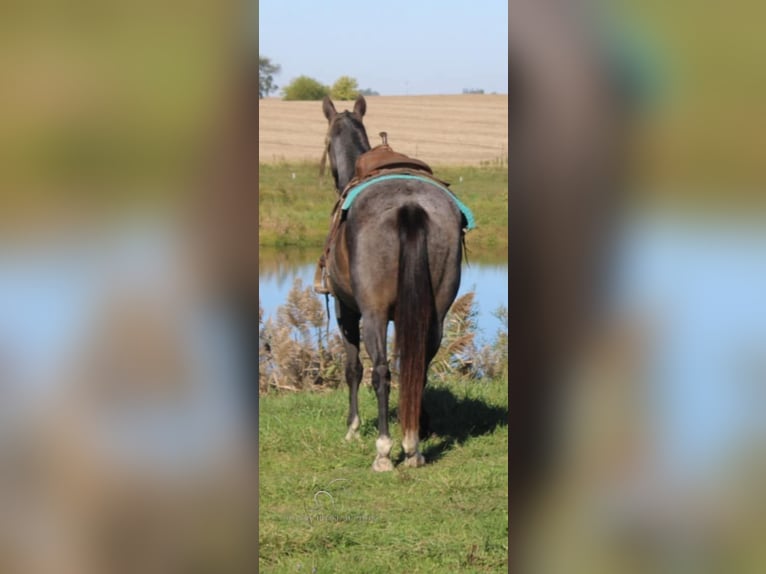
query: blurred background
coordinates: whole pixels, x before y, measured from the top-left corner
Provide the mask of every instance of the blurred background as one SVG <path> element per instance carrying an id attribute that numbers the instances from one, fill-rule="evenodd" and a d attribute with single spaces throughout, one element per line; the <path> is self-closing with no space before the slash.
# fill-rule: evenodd
<path id="1" fill-rule="evenodd" d="M 759 65 L 766 52 L 766 45 L 758 33 L 759 5 L 754 1 L 742 0 L 729 4 L 700 6 L 684 0 L 673 4 L 620 0 L 611 4 L 611 12 L 620 26 L 613 30 L 614 42 L 623 44 L 623 53 L 632 53 L 641 79 L 633 84 L 651 113 L 644 114 L 640 142 L 638 182 L 641 188 L 656 197 L 682 196 L 686 205 L 701 208 L 713 200 L 735 211 L 749 210 L 751 203 L 761 204 L 765 177 L 764 158 L 763 108 L 766 74 Z"/>
<path id="2" fill-rule="evenodd" d="M 554 384 L 534 368 L 534 358 L 512 383 L 512 423 L 522 418 L 527 460 L 536 456 L 539 437 L 550 433 L 553 457 L 544 476 L 534 478 L 543 494 L 535 500 L 533 517 L 517 535 L 516 552 L 523 555 L 524 572 L 762 572 L 766 567 L 766 554 L 758 539 L 766 524 L 766 427 L 762 413 L 766 390 L 766 266 L 764 105 L 766 45 L 757 24 L 763 10 L 756 2 L 713 3 L 640 1 L 535 3 L 516 0 L 509 13 L 509 50 L 513 70 L 515 44 L 519 57 L 519 104 L 517 153 L 523 153 L 525 138 L 539 131 L 544 151 L 538 172 L 561 170 L 575 175 L 559 186 L 549 175 L 537 180 L 536 209 L 514 206 L 524 215 L 509 224 L 509 234 L 533 214 L 544 214 L 528 230 L 525 247 L 535 261 L 510 279 L 509 322 L 518 317 L 519 333 L 510 339 L 512 362 L 514 344 L 544 349 L 537 365 L 549 359 L 566 363 L 565 375 Z M 569 303 L 560 303 L 579 287 L 577 272 L 564 270 L 569 263 L 586 261 L 575 248 L 606 220 L 617 224 L 595 242 L 609 251 L 608 287 L 601 290 L 591 283 L 586 295 L 596 294 L 598 313 L 587 315 L 584 328 L 567 330 Z M 564 97 L 552 96 L 545 113 L 556 118 L 546 125 L 525 102 L 545 64 L 562 80 Z M 595 152 L 595 164 L 623 172 L 622 183 L 601 196 L 578 190 L 578 179 L 592 182 L 577 147 Z M 626 148 L 615 156 L 598 138 L 607 117 L 622 118 Z M 613 116 L 607 107 L 594 105 L 599 95 L 592 78 L 606 78 L 624 107 Z M 587 66 L 573 56 L 585 43 L 595 47 L 600 72 L 591 76 Z M 588 121 L 566 123 L 560 110 L 581 107 Z M 513 73 L 511 73 L 510 156 L 514 155 Z M 548 316 L 551 325 L 541 335 L 534 332 L 535 319 Z M 515 294 L 537 310 L 526 317 L 523 304 L 514 309 Z M 558 340 L 566 341 L 572 354 L 557 350 Z M 544 390 L 529 390 L 531 381 L 542 381 Z M 567 157 L 581 167 L 564 170 Z M 563 153 L 568 137 L 578 144 Z M 535 102 L 552 91 L 539 88 Z M 582 214 L 602 213 L 590 220 Z"/>
<path id="3" fill-rule="evenodd" d="M 232 126 L 243 124 L 239 102 L 254 29 L 255 13 L 244 19 L 237 3 L 175 0 L 119 2 L 33 0 L 4 2 L 0 8 L 0 382 L 0 571 L 4 573 L 255 572 L 255 441 L 248 402 L 246 352 L 216 274 L 208 271 L 205 245 L 213 245 L 201 223 L 212 210 L 206 198 L 221 178 L 220 149 L 238 147 Z M 252 202 L 251 225 L 256 227 L 257 206 Z"/>

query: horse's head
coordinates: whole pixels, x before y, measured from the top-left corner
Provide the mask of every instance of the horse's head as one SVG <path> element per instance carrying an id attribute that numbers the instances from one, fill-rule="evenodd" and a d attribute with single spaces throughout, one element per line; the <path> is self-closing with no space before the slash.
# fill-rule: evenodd
<path id="1" fill-rule="evenodd" d="M 366 111 L 366 100 L 360 95 L 355 101 L 353 111 L 345 111 L 338 113 L 331 99 L 326 96 L 323 101 L 323 112 L 328 121 L 328 130 L 325 145 L 325 151 L 322 160 L 322 171 L 327 156 L 329 156 L 331 169 L 333 174 L 337 191 L 341 192 L 348 183 L 354 176 L 356 160 L 363 153 L 369 150 L 370 146 L 363 122 L 363 117 Z"/>

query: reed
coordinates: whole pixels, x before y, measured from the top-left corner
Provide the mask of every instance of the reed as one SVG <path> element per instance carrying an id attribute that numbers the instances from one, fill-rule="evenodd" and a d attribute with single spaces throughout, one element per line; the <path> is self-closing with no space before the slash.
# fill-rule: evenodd
<path id="1" fill-rule="evenodd" d="M 259 389 L 260 393 L 332 389 L 345 385 L 343 344 L 337 328 L 329 329 L 324 303 L 300 278 L 296 278 L 284 304 L 279 306 L 274 317 L 264 320 L 263 310 L 259 301 Z M 441 348 L 432 362 L 429 371 L 429 380 L 443 382 L 452 377 L 473 379 L 496 378 L 507 373 L 507 310 L 503 307 L 495 313 L 502 324 L 491 342 L 479 347 L 476 341 L 478 312 L 474 292 L 470 292 L 456 299 L 446 317 Z M 389 345 L 393 378 L 392 383 L 396 387 L 398 376 L 394 340 L 390 340 Z M 362 359 L 366 375 L 363 384 L 369 384 L 369 370 L 372 363 L 363 348 Z"/>

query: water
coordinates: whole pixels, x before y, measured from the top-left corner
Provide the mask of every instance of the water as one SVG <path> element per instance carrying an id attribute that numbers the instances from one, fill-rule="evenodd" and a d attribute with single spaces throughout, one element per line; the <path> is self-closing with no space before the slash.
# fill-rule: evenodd
<path id="1" fill-rule="evenodd" d="M 468 265 L 464 263 L 461 273 L 461 284 L 458 293 L 459 297 L 471 291 L 475 292 L 475 301 L 477 312 L 478 333 L 476 338 L 479 345 L 491 342 L 502 325 L 495 313 L 499 307 L 508 307 L 508 280 L 507 263 L 476 262 L 471 259 Z M 272 254 L 271 262 L 262 260 L 259 287 L 259 295 L 266 319 L 274 315 L 278 306 L 284 304 L 295 278 L 299 278 L 304 286 L 312 286 L 315 269 L 315 261 L 305 262 L 299 254 L 292 258 L 295 262 L 291 265 L 278 265 L 273 261 L 277 254 Z M 335 327 L 335 315 L 332 299 L 330 305 L 331 326 Z"/>
<path id="2" fill-rule="evenodd" d="M 244 425 L 241 374 L 237 368 L 231 331 L 225 316 L 207 299 L 192 296 L 183 274 L 178 242 L 160 224 L 132 222 L 129 226 L 98 235 L 76 234 L 56 242 L 32 247 L 6 246 L 0 250 L 0 426 L 20 433 L 35 432 L 36 425 L 68 416 L 71 408 L 108 451 L 132 459 L 144 459 L 146 465 L 158 470 L 160 461 L 174 467 L 203 463 L 237 438 Z M 153 344 L 163 350 L 153 352 Z"/>
<path id="3" fill-rule="evenodd" d="M 761 221 L 700 219 L 656 217 L 636 223 L 626 235 L 623 245 L 614 307 L 638 313 L 653 327 L 648 363 L 654 418 L 661 441 L 661 458 L 672 471 L 692 474 L 711 471 L 736 449 L 751 441 L 763 448 L 766 437 L 766 425 L 759 407 L 766 398 L 766 235 Z"/>

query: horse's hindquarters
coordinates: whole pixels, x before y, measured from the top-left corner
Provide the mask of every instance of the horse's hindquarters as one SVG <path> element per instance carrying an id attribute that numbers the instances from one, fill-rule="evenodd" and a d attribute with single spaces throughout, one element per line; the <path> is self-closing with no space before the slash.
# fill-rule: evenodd
<path id="1" fill-rule="evenodd" d="M 423 223 L 426 241 L 427 263 L 438 315 L 442 318 L 456 296 L 459 285 L 462 254 L 462 215 L 450 197 L 439 188 L 422 182 L 384 182 L 366 189 L 349 211 L 345 225 L 350 267 L 351 290 L 362 313 L 367 308 L 375 308 L 392 318 L 398 295 L 397 290 L 401 242 L 399 226 L 399 216 L 402 210 L 414 206 L 422 209 L 426 216 Z"/>

